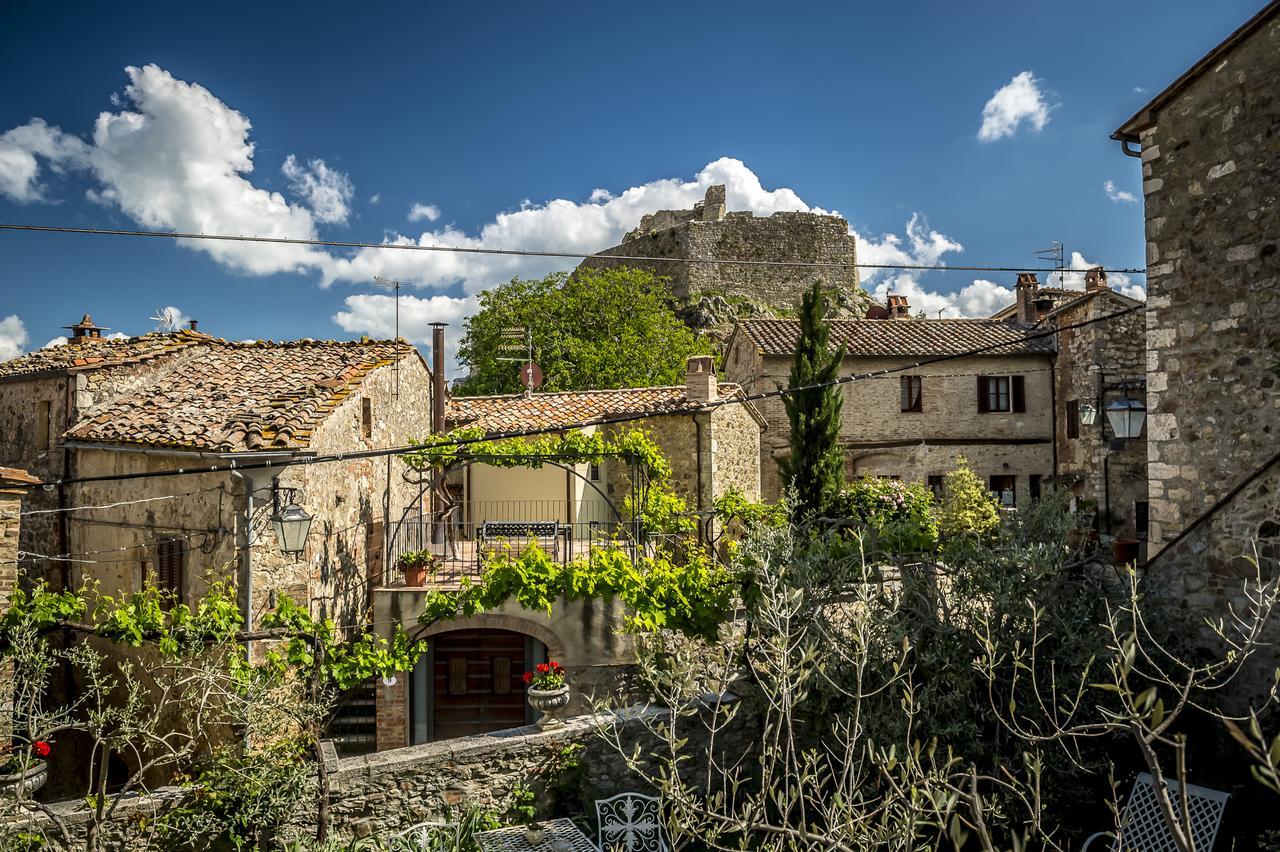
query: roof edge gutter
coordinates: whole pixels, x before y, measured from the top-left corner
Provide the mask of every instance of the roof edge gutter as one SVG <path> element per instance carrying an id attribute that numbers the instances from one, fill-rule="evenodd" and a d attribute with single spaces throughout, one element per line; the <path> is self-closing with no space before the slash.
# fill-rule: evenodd
<path id="1" fill-rule="evenodd" d="M 234 452 L 198 450 L 192 450 L 132 444 L 119 444 L 71 440 L 62 442 L 62 446 L 70 448 L 100 450 L 110 452 L 158 455 L 226 460 L 232 459 L 250 461 L 302 458 L 315 455 L 314 451 L 286 450 Z"/>

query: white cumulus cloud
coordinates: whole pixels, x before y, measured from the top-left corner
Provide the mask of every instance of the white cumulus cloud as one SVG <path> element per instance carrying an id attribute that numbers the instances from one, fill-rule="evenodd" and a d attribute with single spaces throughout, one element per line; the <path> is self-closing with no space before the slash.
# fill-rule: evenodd
<path id="1" fill-rule="evenodd" d="M 429 204 L 415 203 L 410 210 L 407 216 L 408 221 L 415 222 L 424 220 L 429 221 L 435 221 L 440 217 L 441 213 L 440 209 L 435 204 Z"/>
<path id="2" fill-rule="evenodd" d="M 1048 121 L 1053 107 L 1041 86 L 1041 81 L 1036 78 L 1031 71 L 1024 71 L 1017 74 L 1004 86 L 997 90 L 984 106 L 978 140 L 988 142 L 1013 136 L 1024 122 L 1035 132 L 1040 131 Z"/>
<path id="3" fill-rule="evenodd" d="M 1073 250 L 1068 267 L 1069 271 L 1062 274 L 1052 273 L 1048 276 L 1047 286 L 1061 287 L 1074 290 L 1083 290 L 1085 286 L 1084 271 L 1100 264 L 1087 260 L 1081 252 Z M 1135 299 L 1145 300 L 1145 286 L 1134 281 L 1130 275 L 1120 272 L 1108 271 L 1108 285 L 1117 292 Z"/>
<path id="4" fill-rule="evenodd" d="M 294 155 L 290 154 L 282 165 L 282 172 L 294 194 L 301 198 L 311 210 L 317 221 L 329 224 L 341 224 L 346 222 L 350 213 L 349 203 L 354 194 L 354 187 L 348 176 L 341 172 L 328 167 L 322 159 L 311 159 L 305 167 L 301 166 Z"/>
<path id="5" fill-rule="evenodd" d="M 1136 203 L 1138 199 L 1133 193 L 1118 189 L 1113 181 L 1108 179 L 1104 181 L 1103 188 L 1110 200 L 1117 203 Z"/>
<path id="6" fill-rule="evenodd" d="M 17 315 L 9 315 L 0 320 L 0 361 L 6 361 L 16 357 L 24 351 L 29 341 L 29 336 L 24 323 Z"/>
<path id="7" fill-rule="evenodd" d="M 83 164 L 87 146 L 82 140 L 46 123 L 36 117 L 26 124 L 9 130 L 0 135 L 0 194 L 20 202 L 45 201 L 45 188 L 40 180 L 42 160 L 55 174 L 68 168 Z"/>
<path id="8" fill-rule="evenodd" d="M 478 300 L 472 296 L 457 298 L 444 295 L 425 296 L 401 295 L 399 307 L 399 333 L 406 341 L 419 345 L 429 345 L 432 337 L 431 322 L 445 322 L 452 327 L 446 331 L 446 373 L 457 374 L 457 349 L 462 333 L 461 322 L 478 309 Z M 393 296 L 370 294 L 349 295 L 345 300 L 346 309 L 333 315 L 332 320 L 349 333 L 364 334 L 377 339 L 392 339 L 395 333 L 395 301 Z"/>

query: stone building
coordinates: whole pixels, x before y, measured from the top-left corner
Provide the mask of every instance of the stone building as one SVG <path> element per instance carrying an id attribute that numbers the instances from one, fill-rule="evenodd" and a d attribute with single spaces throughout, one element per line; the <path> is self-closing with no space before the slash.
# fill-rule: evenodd
<path id="1" fill-rule="evenodd" d="M 1207 611 L 1218 618 L 1229 600 L 1241 605 L 1241 579 L 1254 571 L 1243 559 L 1256 539 L 1270 575 L 1280 543 L 1280 466 L 1276 451 L 1280 425 L 1280 208 L 1280 29 L 1280 2 L 1271 2 L 1156 96 L 1112 135 L 1129 155 L 1140 158 L 1144 181 L 1148 276 L 1146 328 L 1150 530 L 1152 550 L 1179 544 L 1157 558 L 1157 571 L 1167 574 L 1196 625 Z M 1204 524 L 1197 521 L 1221 502 Z"/>
<path id="2" fill-rule="evenodd" d="M 0 467 L 0 610 L 7 603 L 18 582 L 18 568 L 20 564 L 20 533 L 24 500 L 32 492 L 30 486 L 41 481 L 24 470 L 8 467 Z"/>
<path id="3" fill-rule="evenodd" d="M 881 319 L 833 320 L 829 322 L 831 346 L 845 348 L 842 377 L 907 366 L 903 372 L 844 384 L 841 437 L 846 459 L 846 479 L 866 474 L 924 481 L 937 488 L 962 455 L 1008 506 L 1039 495 L 1041 485 L 1053 474 L 1052 340 L 1019 341 L 1031 326 L 981 319 L 912 319 L 905 298 L 894 295 L 888 307 L 876 307 L 869 313 Z M 800 326 L 798 319 L 759 319 L 739 322 L 728 340 L 725 359 L 726 376 L 753 394 L 787 386 Z M 761 449 L 762 494 L 766 500 L 778 500 L 784 488 L 777 463 L 789 454 L 789 424 L 781 397 L 758 403 L 769 427 Z M 925 366 L 911 366 L 923 357 L 957 354 L 985 346 L 998 347 L 989 352 Z"/>
<path id="4" fill-rule="evenodd" d="M 414 346 L 390 341 L 314 341 L 233 343 L 190 329 L 118 340 L 103 338 L 87 315 L 66 345 L 43 349 L 0 364 L 0 464 L 26 466 L 42 480 L 66 480 L 70 483 L 31 492 L 31 508 L 55 510 L 34 516 L 22 529 L 23 571 L 73 589 L 92 579 L 104 593 L 118 595 L 156 584 L 191 602 L 216 581 L 233 581 L 253 624 L 283 594 L 309 606 L 313 613 L 353 627 L 367 619 L 371 587 L 381 581 L 387 498 L 395 514 L 417 495 L 401 476 L 401 463 L 388 457 L 309 464 L 316 457 L 405 445 L 431 430 L 432 375 Z M 287 503 L 296 503 L 314 518 L 302 553 L 282 554 L 272 527 L 273 516 Z M 166 471 L 221 465 L 222 471 L 168 477 Z M 226 470 L 227 465 L 268 465 L 261 469 Z"/>
<path id="5" fill-rule="evenodd" d="M 1058 332 L 1055 336 L 1054 386 L 1055 482 L 1080 498 L 1076 508 L 1095 510 L 1099 532 L 1109 536 L 1146 541 L 1148 512 L 1146 459 L 1147 451 L 1146 432 L 1134 439 L 1116 441 L 1104 410 L 1119 399 L 1145 400 L 1145 313 L 1141 302 L 1110 289 L 1105 270 L 1098 266 L 1085 272 L 1084 290 L 1041 287 L 1034 273 L 1018 274 L 1014 302 L 991 317 Z M 1131 312 L 1110 320 L 1072 328 L 1084 322 L 1127 310 Z"/>
<path id="6" fill-rule="evenodd" d="M 452 471 L 450 483 L 458 502 L 448 522 L 448 542 L 434 545 L 441 555 L 437 573 L 424 588 L 391 583 L 375 590 L 375 621 L 389 631 L 396 623 L 432 640 L 413 672 L 378 690 L 378 741 L 379 749 L 516 727 L 533 719 L 518 678 L 535 663 L 550 658 L 565 665 L 575 686 L 571 711 L 586 711 L 593 691 L 618 687 L 634 658 L 620 603 L 610 600 L 562 601 L 549 613 L 524 609 L 512 601 L 496 610 L 421 628 L 416 622 L 430 589 L 452 584 L 477 571 L 488 528 L 498 529 L 499 546 L 521 546 L 516 540 L 533 528 L 539 544 L 556 560 L 569 561 L 607 540 L 629 517 L 622 504 L 631 487 L 632 472 L 624 461 L 610 458 L 597 465 L 549 460 L 537 467 L 502 468 L 476 462 Z M 564 429 L 619 418 L 644 417 L 615 425 L 585 425 L 582 432 L 648 430 L 673 467 L 672 484 L 694 510 L 709 514 L 714 500 L 733 488 L 755 501 L 760 493 L 760 436 L 766 422 L 750 403 L 722 404 L 743 394 L 739 386 L 717 382 L 710 356 L 691 357 L 687 380 L 683 386 L 452 398 L 447 408 L 450 426 L 474 425 L 492 434 L 531 429 Z"/>
<path id="7" fill-rule="evenodd" d="M 766 217 L 756 217 L 750 212 L 727 212 L 725 185 L 709 186 L 704 200 L 690 210 L 661 210 L 643 217 L 637 228 L 626 234 L 621 243 L 584 261 L 583 266 L 597 268 L 624 266 L 646 268 L 669 279 L 672 295 L 686 306 L 686 318 L 698 326 L 731 325 L 735 317 L 795 310 L 803 291 L 819 280 L 832 292 L 836 307 L 849 307 L 859 316 L 865 309 L 865 293 L 860 289 L 856 261 L 856 243 L 846 220 L 839 216 L 804 212 L 778 212 Z M 828 266 L 792 266 L 758 263 L 762 261 L 787 261 Z M 714 263 L 710 260 L 744 261 L 748 263 Z M 627 260 L 611 261 L 610 256 L 624 256 Z"/>

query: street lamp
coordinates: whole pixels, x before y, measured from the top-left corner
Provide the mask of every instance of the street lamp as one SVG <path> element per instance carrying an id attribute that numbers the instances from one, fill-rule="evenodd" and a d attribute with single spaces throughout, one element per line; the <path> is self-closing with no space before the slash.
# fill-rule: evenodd
<path id="1" fill-rule="evenodd" d="M 279 548 L 283 553 L 296 555 L 303 551 L 308 533 L 313 521 L 313 517 L 293 502 L 293 490 L 288 488 L 287 503 L 281 510 L 279 488 L 273 493 L 276 510 L 273 515 L 272 522 Z"/>
<path id="2" fill-rule="evenodd" d="M 1140 436 L 1146 416 L 1146 408 L 1142 402 L 1129 398 L 1123 398 L 1112 401 L 1105 409 L 1108 420 L 1111 425 L 1114 436 L 1118 439 L 1132 439 Z"/>
<path id="3" fill-rule="evenodd" d="M 1097 414 L 1097 409 L 1090 403 L 1086 401 L 1079 404 L 1078 413 L 1081 425 L 1090 426 L 1096 422 Z"/>

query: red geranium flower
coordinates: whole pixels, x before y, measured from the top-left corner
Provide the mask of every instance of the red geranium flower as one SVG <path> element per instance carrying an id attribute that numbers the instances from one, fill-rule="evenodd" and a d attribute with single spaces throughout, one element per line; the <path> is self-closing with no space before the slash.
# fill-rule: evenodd
<path id="1" fill-rule="evenodd" d="M 41 757 L 46 757 L 50 754 L 51 750 L 49 743 L 42 741 L 37 741 L 33 743 L 33 750 L 35 754 Z"/>
<path id="2" fill-rule="evenodd" d="M 536 667 L 537 673 L 547 673 L 550 669 L 548 663 L 539 663 Z"/>
<path id="3" fill-rule="evenodd" d="M 532 680 L 533 676 L 533 672 L 525 672 L 523 675 L 523 680 L 525 684 L 529 684 Z"/>

